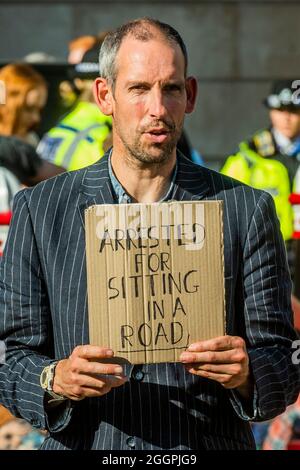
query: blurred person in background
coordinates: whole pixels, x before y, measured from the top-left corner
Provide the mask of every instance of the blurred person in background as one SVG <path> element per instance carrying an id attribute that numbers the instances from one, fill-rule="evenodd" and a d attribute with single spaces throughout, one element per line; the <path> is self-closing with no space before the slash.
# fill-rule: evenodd
<path id="1" fill-rule="evenodd" d="M 48 178 L 64 172 L 64 168 L 49 163 L 41 159 L 32 145 L 30 145 L 18 138 L 5 136 L 0 135 L 0 168 L 4 168 L 13 173 L 21 185 L 28 186 L 32 186 Z"/>
<path id="2" fill-rule="evenodd" d="M 33 429 L 27 422 L 21 419 L 17 419 L 9 412 L 4 408 L 0 406 L 0 450 L 33 450 L 38 449 L 43 442 L 46 434 Z"/>
<path id="3" fill-rule="evenodd" d="M 298 399 L 294 404 L 289 406 L 284 413 L 280 415 L 273 420 L 262 422 L 252 422 L 251 425 L 255 440 L 257 450 L 289 450 L 290 443 L 297 442 L 297 450 L 300 450 L 300 394 Z M 292 307 L 294 315 L 294 326 L 299 338 L 300 338 L 300 303 L 295 296 L 292 296 Z M 300 358 L 299 353 L 295 350 L 296 360 Z"/>
<path id="4" fill-rule="evenodd" d="M 87 35 L 85 36 L 81 36 L 76 38 L 69 42 L 69 46 L 68 63 L 73 64 L 75 64 L 80 63 L 82 59 L 84 54 L 90 49 L 94 47 L 96 43 L 96 36 L 91 35 Z"/>
<path id="5" fill-rule="evenodd" d="M 64 169 L 44 161 L 38 156 L 31 144 L 36 144 L 38 139 L 35 132 L 40 122 L 42 109 L 45 105 L 47 98 L 47 86 L 43 77 L 29 65 L 21 64 L 10 64 L 0 69 L 0 80 L 4 84 L 5 96 L 4 103 L 0 105 L 0 167 L 5 174 L 8 169 L 17 179 L 19 183 L 28 186 L 33 185 L 43 180 L 56 175 L 64 171 Z M 10 194 L 10 203 L 14 194 Z"/>
<path id="6" fill-rule="evenodd" d="M 68 113 L 59 123 L 43 136 L 37 150 L 40 156 L 45 160 L 61 166 L 68 170 L 76 170 L 91 165 L 101 158 L 111 145 L 111 136 L 112 122 L 111 118 L 104 115 L 95 104 L 93 94 L 93 82 L 95 78 L 99 76 L 98 56 L 99 52 L 98 45 L 85 53 L 81 62 L 75 65 L 73 75 L 73 80 L 74 86 L 78 93 L 76 101 L 72 109 Z"/>
<path id="7" fill-rule="evenodd" d="M 108 32 L 101 32 L 97 35 L 92 35 L 80 36 L 70 41 L 69 43 L 68 64 L 77 64 L 81 62 L 85 53 L 90 50 L 97 47 L 100 48 L 101 45 L 104 39 Z"/>
<path id="8" fill-rule="evenodd" d="M 270 425 L 265 439 L 262 448 L 264 450 L 288 450 L 293 442 L 296 447 L 297 444 L 297 450 L 300 450 L 300 394 L 298 400 L 293 404 L 289 406 L 285 412 L 274 419 Z"/>
<path id="9" fill-rule="evenodd" d="M 68 47 L 68 64 L 75 65 L 81 62 L 85 53 L 90 50 L 100 48 L 101 45 L 107 33 L 108 32 L 102 32 L 97 35 L 80 36 L 70 41 Z M 70 73 L 69 80 L 63 80 L 60 84 L 59 89 L 60 93 L 63 103 L 66 108 L 70 108 L 75 102 L 78 98 L 80 92 L 75 85 L 74 80 L 74 74 Z"/>
<path id="10" fill-rule="evenodd" d="M 37 154 L 34 147 L 19 139 L 13 137 L 0 135 L 0 258 L 6 242 L 9 225 L 12 214 L 12 207 L 14 195 L 24 186 L 33 186 L 39 182 L 63 172 L 65 170 L 42 160 Z"/>
<path id="11" fill-rule="evenodd" d="M 221 172 L 253 187 L 267 191 L 273 196 L 283 236 L 286 241 L 291 239 L 294 231 L 293 222 L 293 211 L 289 199 L 293 190 L 294 180 L 300 160 L 300 102 L 293 84 L 294 80 L 280 80 L 273 83 L 270 95 L 264 101 L 265 106 L 269 109 L 270 126 L 255 133 L 251 138 L 240 143 L 238 152 L 234 155 L 228 157 Z"/>
<path id="12" fill-rule="evenodd" d="M 43 77 L 28 64 L 18 63 L 20 64 L 10 64 L 3 67 L 0 71 L 0 80 L 4 82 L 6 90 L 6 103 L 0 107 L 0 135 L 13 136 L 18 137 L 26 142 L 36 146 L 39 141 L 35 132 L 41 120 L 41 112 L 45 105 L 47 100 L 47 85 Z"/>
<path id="13" fill-rule="evenodd" d="M 221 171 L 222 173 L 237 179 L 255 188 L 265 190 L 273 196 L 282 234 L 286 244 L 290 269 L 293 281 L 297 278 L 296 266 L 299 248 L 295 242 L 295 220 L 292 202 L 292 194 L 295 189 L 297 172 L 300 162 L 300 103 L 299 94 L 295 87 L 296 79 L 274 81 L 270 95 L 264 100 L 264 104 L 269 109 L 270 127 L 258 131 L 247 141 L 240 142 L 238 153 L 228 157 Z M 297 308 L 298 302 L 293 298 L 293 310 Z M 297 285 L 295 289 L 299 296 Z"/>
<path id="14" fill-rule="evenodd" d="M 264 433 L 261 446 L 262 450 L 300 450 L 300 393 L 298 399 L 294 404 L 287 407 L 286 411 L 270 422 Z M 299 305 L 293 305 L 294 315 L 294 325 L 300 339 L 300 308 L 299 301 L 294 297 L 293 302 Z M 299 349 L 294 351 L 295 359 L 299 361 L 300 357 Z"/>

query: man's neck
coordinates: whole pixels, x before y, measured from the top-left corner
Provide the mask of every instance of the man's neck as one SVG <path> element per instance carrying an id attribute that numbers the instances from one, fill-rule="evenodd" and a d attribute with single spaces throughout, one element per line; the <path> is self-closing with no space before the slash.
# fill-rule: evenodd
<path id="1" fill-rule="evenodd" d="M 127 155 L 121 154 L 113 148 L 111 158 L 111 162 L 114 173 L 120 183 L 131 197 L 134 202 L 146 202 L 150 203 L 159 201 L 167 191 L 170 182 L 171 176 L 176 164 L 176 149 L 167 161 L 162 164 L 145 164 L 128 157 Z"/>

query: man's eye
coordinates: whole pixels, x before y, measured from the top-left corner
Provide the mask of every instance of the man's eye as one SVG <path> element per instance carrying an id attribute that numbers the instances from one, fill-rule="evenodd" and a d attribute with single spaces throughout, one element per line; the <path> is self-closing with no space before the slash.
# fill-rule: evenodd
<path id="1" fill-rule="evenodd" d="M 180 86 L 176 85 L 168 85 L 170 86 L 166 86 L 164 90 L 166 91 L 164 92 L 171 93 L 180 93 L 182 89 Z"/>
<path id="2" fill-rule="evenodd" d="M 146 91 L 147 89 L 147 87 L 143 85 L 137 85 L 139 86 L 134 86 L 129 89 L 130 91 L 135 92 L 137 93 Z"/>

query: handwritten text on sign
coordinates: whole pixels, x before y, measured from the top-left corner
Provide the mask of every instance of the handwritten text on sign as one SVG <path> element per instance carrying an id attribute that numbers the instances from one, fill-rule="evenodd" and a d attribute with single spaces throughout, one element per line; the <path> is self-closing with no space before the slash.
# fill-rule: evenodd
<path id="1" fill-rule="evenodd" d="M 95 344 L 108 345 L 119 355 L 129 359 L 132 363 L 174 361 L 178 350 L 186 349 L 194 335 L 198 340 L 206 329 L 198 327 L 213 304 L 222 314 L 223 305 L 218 306 L 213 299 L 216 291 L 210 280 L 209 270 L 219 273 L 216 277 L 222 286 L 222 258 L 215 248 L 221 249 L 220 236 L 220 204 L 209 202 L 214 209 L 206 213 L 204 203 L 173 202 L 158 204 L 102 205 L 91 207 L 87 216 L 87 244 L 89 303 L 90 325 L 90 334 Z M 212 239 L 210 227 L 218 235 L 211 251 L 208 245 L 208 234 Z"/>

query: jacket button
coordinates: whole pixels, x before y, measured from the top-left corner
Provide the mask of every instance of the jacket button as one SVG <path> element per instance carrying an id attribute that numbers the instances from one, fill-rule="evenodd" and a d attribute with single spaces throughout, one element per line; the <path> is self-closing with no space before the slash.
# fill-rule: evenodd
<path id="1" fill-rule="evenodd" d="M 142 381 L 144 377 L 144 373 L 140 370 L 139 370 L 135 372 L 134 371 L 133 378 L 137 381 Z"/>
<path id="2" fill-rule="evenodd" d="M 134 447 L 135 449 L 135 439 L 134 437 L 131 437 L 127 438 L 126 442 L 128 446 L 129 447 L 133 449 Z"/>

